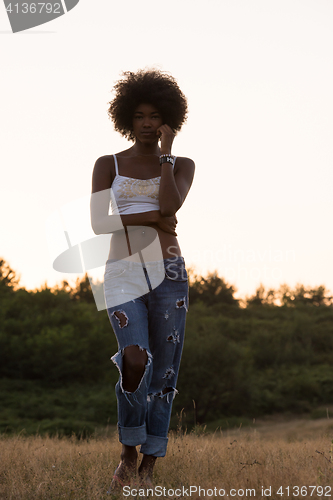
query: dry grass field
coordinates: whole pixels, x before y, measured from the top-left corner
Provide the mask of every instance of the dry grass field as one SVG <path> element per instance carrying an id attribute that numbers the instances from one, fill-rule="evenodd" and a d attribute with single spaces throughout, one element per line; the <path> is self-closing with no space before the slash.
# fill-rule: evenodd
<path id="1" fill-rule="evenodd" d="M 224 432 L 217 431 L 213 434 L 199 433 L 171 433 L 167 456 L 157 461 L 155 476 L 155 488 L 150 492 L 150 497 L 165 498 L 269 498 L 276 499 L 299 498 L 330 498 L 333 494 L 333 424 L 331 419 L 280 421 L 276 420 L 257 422 L 250 428 L 241 428 Z M 0 438 L 0 500 L 66 499 L 77 500 L 109 499 L 106 493 L 119 460 L 120 446 L 114 432 L 87 440 L 65 439 L 17 436 Z M 147 492 L 134 484 L 131 488 L 119 492 L 119 498 L 147 497 Z"/>

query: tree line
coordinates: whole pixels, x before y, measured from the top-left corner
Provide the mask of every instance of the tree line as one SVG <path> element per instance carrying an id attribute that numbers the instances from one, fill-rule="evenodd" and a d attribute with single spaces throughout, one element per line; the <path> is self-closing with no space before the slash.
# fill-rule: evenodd
<path id="1" fill-rule="evenodd" d="M 293 290 L 283 284 L 278 291 L 266 290 L 261 285 L 253 295 L 242 302 L 234 297 L 235 289 L 215 273 L 201 278 L 190 273 L 189 293 L 190 305 L 187 319 L 186 336 L 178 384 L 179 393 L 174 402 L 175 413 L 184 413 L 189 425 L 194 422 L 202 424 L 239 416 L 254 418 L 273 412 L 309 412 L 321 405 L 330 404 L 333 396 L 333 315 L 332 298 L 323 286 L 311 290 L 299 285 Z M 111 393 L 119 374 L 110 361 L 110 357 L 117 351 L 117 345 L 106 312 L 97 311 L 87 275 L 77 280 L 74 286 L 65 281 L 53 289 L 45 286 L 38 290 L 30 291 L 20 287 L 15 273 L 2 258 L 0 264 L 0 376 L 3 381 L 29 381 L 31 391 L 34 384 L 55 391 L 78 384 L 85 388 L 109 387 L 113 409 L 104 394 L 100 401 L 94 400 L 99 410 L 92 420 L 106 426 L 108 414 L 116 424 L 115 399 Z"/>

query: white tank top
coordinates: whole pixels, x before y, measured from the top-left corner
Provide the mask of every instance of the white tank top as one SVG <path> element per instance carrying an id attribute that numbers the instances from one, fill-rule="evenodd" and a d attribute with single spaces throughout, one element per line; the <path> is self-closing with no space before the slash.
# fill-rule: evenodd
<path id="1" fill-rule="evenodd" d="M 115 170 L 116 174 L 111 187 L 111 210 L 112 214 L 121 215 L 146 212 L 160 209 L 159 198 L 160 176 L 154 178 L 143 180 L 119 175 L 118 170 L 118 164 L 116 155 L 113 155 L 115 164 Z M 176 160 L 174 156 L 174 165 Z"/>

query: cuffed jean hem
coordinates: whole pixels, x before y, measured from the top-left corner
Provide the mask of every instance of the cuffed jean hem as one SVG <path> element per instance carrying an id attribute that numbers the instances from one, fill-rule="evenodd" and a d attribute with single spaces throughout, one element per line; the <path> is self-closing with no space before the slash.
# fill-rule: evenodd
<path id="1" fill-rule="evenodd" d="M 157 457 L 163 457 L 166 455 L 166 451 L 168 442 L 168 438 L 157 436 L 151 435 L 147 435 L 146 440 L 141 446 L 140 453 L 147 455 L 151 455 Z"/>
<path id="2" fill-rule="evenodd" d="M 137 427 L 123 427 L 118 424 L 119 441 L 123 444 L 129 446 L 136 446 L 142 443 L 146 442 L 147 437 L 146 430 L 146 426 L 145 424 L 141 426 Z"/>

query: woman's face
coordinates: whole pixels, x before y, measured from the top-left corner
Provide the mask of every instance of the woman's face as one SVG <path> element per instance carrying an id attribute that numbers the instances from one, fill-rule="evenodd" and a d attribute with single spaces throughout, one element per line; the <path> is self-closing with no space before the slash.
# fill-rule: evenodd
<path id="1" fill-rule="evenodd" d="M 148 143 L 152 143 L 158 141 L 159 135 L 157 132 L 157 130 L 163 123 L 162 117 L 158 110 L 153 105 L 149 104 L 140 104 L 135 110 L 133 117 L 133 131 L 136 138 L 141 142 Z"/>

